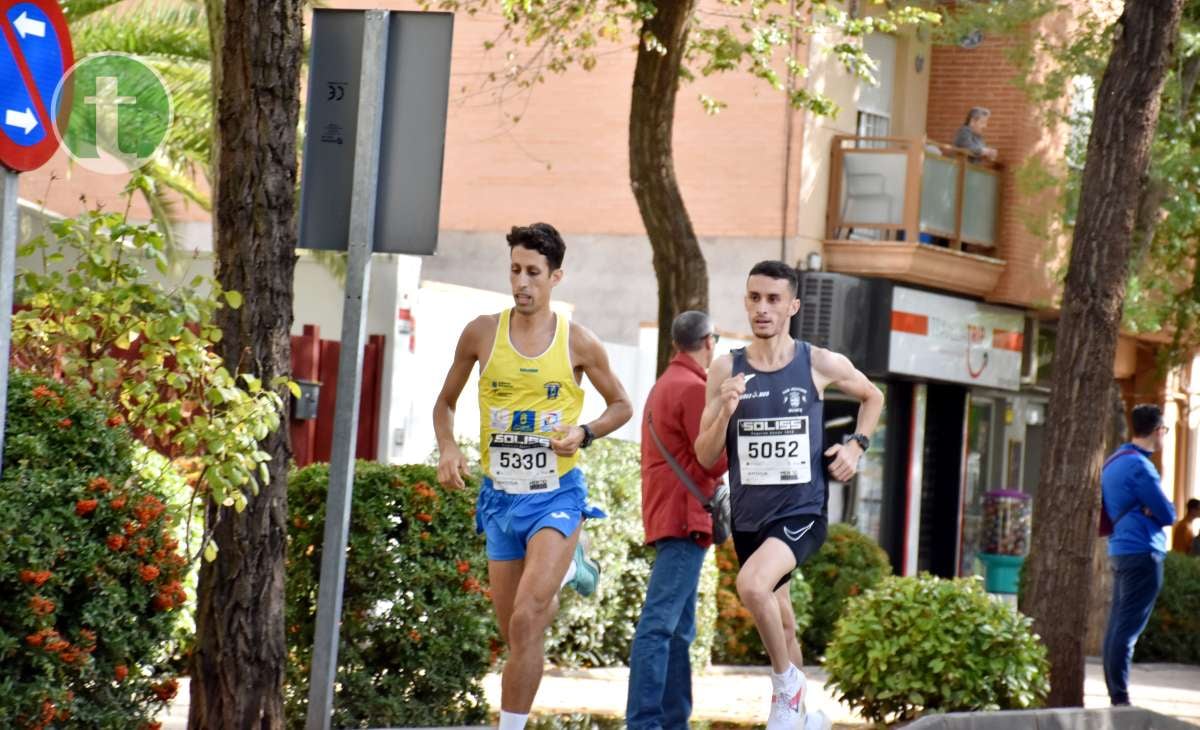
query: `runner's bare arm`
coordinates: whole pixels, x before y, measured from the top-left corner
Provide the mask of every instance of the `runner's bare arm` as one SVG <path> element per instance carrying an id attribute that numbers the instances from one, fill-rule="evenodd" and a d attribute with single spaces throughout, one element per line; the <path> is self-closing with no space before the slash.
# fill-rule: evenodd
<path id="1" fill-rule="evenodd" d="M 812 347 L 812 365 L 814 381 L 822 395 L 830 385 L 861 402 L 856 424 L 856 432 L 870 437 L 877 427 L 884 403 L 883 393 L 843 355 L 822 348 Z M 825 455 L 835 457 L 829 469 L 832 476 L 840 481 L 848 481 L 856 472 L 862 449 L 857 442 L 851 441 L 846 444 L 836 444 L 825 451 Z"/>
<path id="2" fill-rule="evenodd" d="M 570 327 L 570 345 L 572 364 L 581 369 L 606 402 L 606 409 L 599 417 L 587 424 L 597 439 L 618 429 L 632 417 L 631 401 L 620 381 L 612 371 L 602 342 L 591 332 L 582 326 L 572 323 Z M 581 426 L 571 425 L 559 439 L 550 439 L 553 450 L 561 456 L 570 456 L 578 449 L 585 435 Z"/>
<path id="3" fill-rule="evenodd" d="M 723 355 L 715 360 L 709 369 L 706 390 L 706 405 L 702 415 L 700 432 L 695 441 L 694 447 L 698 462 L 705 468 L 710 468 L 718 461 L 725 446 L 725 434 L 730 419 L 745 389 L 745 380 L 743 375 L 729 377 L 732 370 L 732 359 L 730 355 Z"/>
<path id="4" fill-rule="evenodd" d="M 489 317 L 479 317 L 465 327 L 457 344 L 453 361 L 433 408 L 433 422 L 439 454 L 438 480 L 444 487 L 464 487 L 463 475 L 470 474 L 466 459 L 458 447 L 454 437 L 454 418 L 457 401 L 477 361 L 481 342 L 484 338 L 489 322 Z"/>

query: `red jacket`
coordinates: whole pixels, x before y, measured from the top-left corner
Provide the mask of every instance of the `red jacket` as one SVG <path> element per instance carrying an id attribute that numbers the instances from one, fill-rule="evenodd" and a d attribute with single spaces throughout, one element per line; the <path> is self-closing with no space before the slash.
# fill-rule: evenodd
<path id="1" fill-rule="evenodd" d="M 694 359 L 685 354 L 677 354 L 657 382 L 644 408 L 641 445 L 642 509 L 646 543 L 650 544 L 660 539 L 698 535 L 697 542 L 703 546 L 711 544 L 712 521 L 704 507 L 680 481 L 659 451 L 649 431 L 647 417 L 653 413 L 655 430 L 664 445 L 706 496 L 711 496 L 720 477 L 728 469 L 725 452 L 711 469 L 704 469 L 695 458 L 694 443 L 699 431 L 706 398 L 706 373 Z"/>

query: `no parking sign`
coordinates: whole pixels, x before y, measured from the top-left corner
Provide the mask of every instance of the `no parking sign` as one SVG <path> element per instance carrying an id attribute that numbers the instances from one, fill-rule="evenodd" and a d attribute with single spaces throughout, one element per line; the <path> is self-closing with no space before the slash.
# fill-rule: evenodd
<path id="1" fill-rule="evenodd" d="M 55 92 L 61 78 L 74 62 L 71 40 L 64 15 L 55 0 L 0 0 L 0 163 L 17 172 L 35 170 L 51 158 L 59 144 L 55 129 L 55 119 L 61 110 L 70 106 L 70 98 L 59 99 L 55 107 Z"/>

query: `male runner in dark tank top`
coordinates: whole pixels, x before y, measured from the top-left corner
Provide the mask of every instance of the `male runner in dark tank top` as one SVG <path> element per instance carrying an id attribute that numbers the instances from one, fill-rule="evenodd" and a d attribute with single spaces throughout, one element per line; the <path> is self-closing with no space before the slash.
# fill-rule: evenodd
<path id="1" fill-rule="evenodd" d="M 840 482 L 851 479 L 877 425 L 884 402 L 882 393 L 844 356 L 791 338 L 789 320 L 799 309 L 797 271 L 781 261 L 766 261 L 756 264 L 748 275 L 745 304 L 754 338 L 749 346 L 716 359 L 709 370 L 706 406 L 694 448 L 699 462 L 706 467 L 716 462 L 724 449 L 728 452 L 735 551 L 741 566 L 736 580 L 739 597 L 753 617 L 772 664 L 772 695 L 767 730 L 826 730 L 832 725 L 821 711 L 808 716 L 805 711 L 806 683 L 788 586 L 789 574 L 819 549 L 826 536 L 826 478 L 823 469 L 823 394 L 831 386 L 860 402 L 856 432 L 847 444 L 832 445 L 824 454 L 832 459 L 829 474 Z"/>

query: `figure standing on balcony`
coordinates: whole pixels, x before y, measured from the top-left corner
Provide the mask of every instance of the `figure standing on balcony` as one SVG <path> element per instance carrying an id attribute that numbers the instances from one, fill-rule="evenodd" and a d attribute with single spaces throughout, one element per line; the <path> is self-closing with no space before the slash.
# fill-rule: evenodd
<path id="1" fill-rule="evenodd" d="M 953 146 L 957 148 L 967 150 L 970 154 L 969 158 L 971 162 L 978 162 L 984 159 L 995 161 L 998 154 L 996 149 L 987 146 L 982 134 L 986 130 L 991 111 L 982 107 L 972 107 L 969 112 L 964 124 L 955 135 Z"/>

